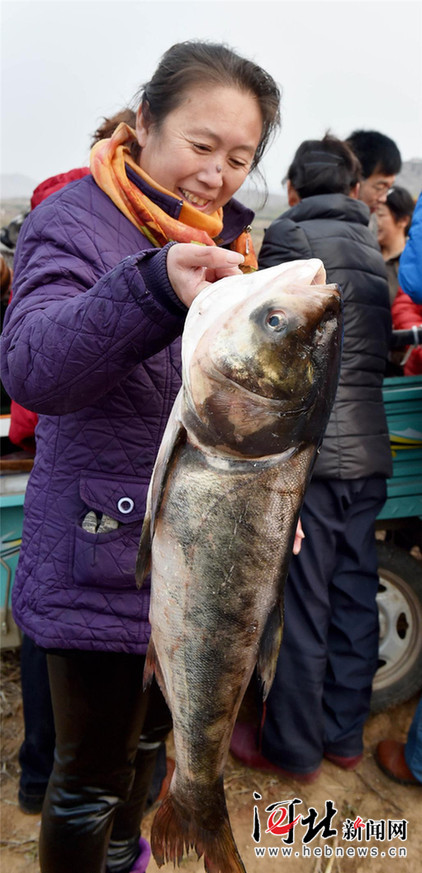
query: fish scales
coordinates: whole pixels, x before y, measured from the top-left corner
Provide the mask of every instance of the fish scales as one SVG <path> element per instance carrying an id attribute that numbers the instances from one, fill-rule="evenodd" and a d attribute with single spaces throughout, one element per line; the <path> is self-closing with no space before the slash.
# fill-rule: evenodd
<path id="1" fill-rule="evenodd" d="M 286 532 L 285 517 L 298 514 L 302 495 L 290 487 L 283 470 L 274 481 L 274 470 L 266 467 L 248 472 L 208 470 L 198 452 L 186 445 L 177 459 L 175 470 L 182 464 L 183 474 L 169 477 L 157 530 L 159 541 L 157 558 L 165 567 L 172 566 L 179 580 L 189 574 L 190 584 L 171 585 L 166 581 L 152 601 L 151 612 L 155 648 L 160 651 L 160 664 L 166 687 L 174 687 L 171 703 L 176 738 L 182 736 L 182 748 L 192 750 L 197 742 L 199 757 L 203 755 L 204 741 L 219 730 L 231 735 L 237 709 L 234 699 L 240 703 L 256 663 L 260 641 L 269 613 L 280 604 L 280 567 L 292 545 L 292 525 Z M 228 749 L 219 736 L 216 770 L 221 773 Z M 198 683 L 188 681 L 197 669 Z M 202 695 L 207 688 L 214 693 L 209 697 Z M 258 568 L 264 566 L 266 575 L 261 576 Z M 216 682 L 224 673 L 225 683 Z M 227 723 L 218 724 L 223 714 Z M 201 514 L 196 511 L 198 504 L 203 508 Z M 238 669 L 242 660 L 242 674 Z"/>
<path id="2" fill-rule="evenodd" d="M 155 674 L 172 711 L 176 766 L 170 788 L 154 820 L 151 836 L 152 851 L 159 866 L 168 861 L 178 864 L 191 847 L 203 858 L 207 873 L 242 873 L 245 869 L 232 836 L 224 793 L 224 773 L 234 721 L 256 665 L 266 696 L 274 674 L 283 624 L 283 590 L 304 492 L 328 417 L 337 384 L 341 326 L 340 298 L 336 286 L 324 286 L 325 272 L 320 261 L 315 259 L 268 269 L 252 276 L 222 280 L 200 294 L 188 314 L 183 339 L 183 385 L 164 435 L 151 483 L 138 560 L 138 577 L 145 575 L 151 553 L 152 584 L 150 618 L 152 630 L 145 671 L 146 683 Z"/>

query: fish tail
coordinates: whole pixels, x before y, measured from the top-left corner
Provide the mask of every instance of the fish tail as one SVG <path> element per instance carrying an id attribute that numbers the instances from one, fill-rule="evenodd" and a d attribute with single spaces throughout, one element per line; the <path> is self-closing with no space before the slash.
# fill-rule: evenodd
<path id="1" fill-rule="evenodd" d="M 204 868 L 207 873 L 247 873 L 236 847 L 228 818 L 223 819 L 219 828 L 212 831 L 205 829 L 191 819 L 187 820 L 176 803 L 170 790 L 164 799 L 155 816 L 151 831 L 151 847 L 154 858 L 159 867 L 168 862 L 172 862 L 174 866 L 180 866 L 184 854 L 188 854 L 190 849 L 195 849 L 198 859 L 204 855 Z"/>

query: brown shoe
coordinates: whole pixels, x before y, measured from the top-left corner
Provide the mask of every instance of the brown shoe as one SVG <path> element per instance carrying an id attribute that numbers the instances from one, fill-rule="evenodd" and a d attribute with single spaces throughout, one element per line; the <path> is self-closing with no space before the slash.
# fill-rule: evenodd
<path id="1" fill-rule="evenodd" d="M 385 740 L 381 741 L 378 745 L 375 754 L 375 759 L 379 767 L 388 777 L 401 784 L 408 785 L 414 785 L 422 787 L 422 783 L 413 775 L 406 762 L 404 754 L 404 743 L 393 740 Z"/>

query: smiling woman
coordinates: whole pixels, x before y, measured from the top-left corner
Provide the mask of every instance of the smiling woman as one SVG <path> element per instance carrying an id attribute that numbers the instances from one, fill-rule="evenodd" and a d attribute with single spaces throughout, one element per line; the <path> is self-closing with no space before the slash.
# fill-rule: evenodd
<path id="1" fill-rule="evenodd" d="M 217 86 L 208 92 L 201 86 L 197 86 L 181 104 L 169 114 L 160 127 L 146 120 L 141 107 L 138 113 L 136 126 L 137 138 L 141 148 L 139 163 L 142 169 L 167 189 L 206 214 L 211 214 L 221 208 L 240 186 L 250 171 L 253 159 L 260 140 L 262 129 L 262 114 L 257 100 L 249 93 L 233 87 Z M 209 117 L 216 119 L 211 127 Z"/>
<path id="2" fill-rule="evenodd" d="M 149 480 L 165 426 L 181 382 L 180 338 L 190 303 L 209 282 L 257 267 L 248 229 L 254 214 L 232 198 L 249 172 L 256 167 L 279 120 L 279 91 L 273 80 L 258 66 L 221 45 L 193 41 L 176 45 L 166 52 L 150 82 L 141 91 L 135 129 L 124 123 L 92 148 L 89 174 L 48 197 L 25 220 L 15 264 L 13 299 L 7 313 L 2 340 L 3 379 L 10 397 L 38 414 L 36 462 L 28 485 L 21 553 L 14 584 L 14 615 L 19 627 L 47 653 L 56 731 L 55 763 L 44 803 L 40 845 L 41 873 L 103 873 L 143 873 L 149 861 L 149 845 L 140 836 L 140 824 L 159 746 L 171 727 L 169 712 L 156 684 L 144 691 L 142 677 L 149 632 L 149 585 L 137 591 L 134 572 Z"/>

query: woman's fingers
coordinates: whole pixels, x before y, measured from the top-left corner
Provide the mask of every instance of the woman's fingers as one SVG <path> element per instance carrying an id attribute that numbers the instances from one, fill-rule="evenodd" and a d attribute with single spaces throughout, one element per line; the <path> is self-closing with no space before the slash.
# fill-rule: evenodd
<path id="1" fill-rule="evenodd" d="M 197 267 L 222 268 L 226 265 L 233 267 L 242 263 L 245 258 L 239 253 L 216 246 L 208 246 L 193 244 L 185 244 L 181 243 L 171 247 L 169 251 L 169 255 L 171 259 L 180 265 L 192 267 Z"/>
<path id="2" fill-rule="evenodd" d="M 293 554 L 295 555 L 299 554 L 300 550 L 301 550 L 302 542 L 305 537 L 300 518 L 297 524 L 294 541 L 293 550 Z"/>
<path id="3" fill-rule="evenodd" d="M 175 292 L 185 305 L 189 307 L 193 300 L 206 284 L 221 278 L 240 273 L 239 266 L 244 259 L 242 254 L 213 246 L 201 246 L 194 244 L 176 244 L 169 249 L 167 257 L 167 270 L 170 282 Z"/>
<path id="4" fill-rule="evenodd" d="M 214 282 L 231 275 L 238 275 L 242 273 L 238 264 L 232 266 L 228 265 L 224 265 L 223 267 L 211 268 L 206 271 L 206 278 L 208 282 Z"/>

